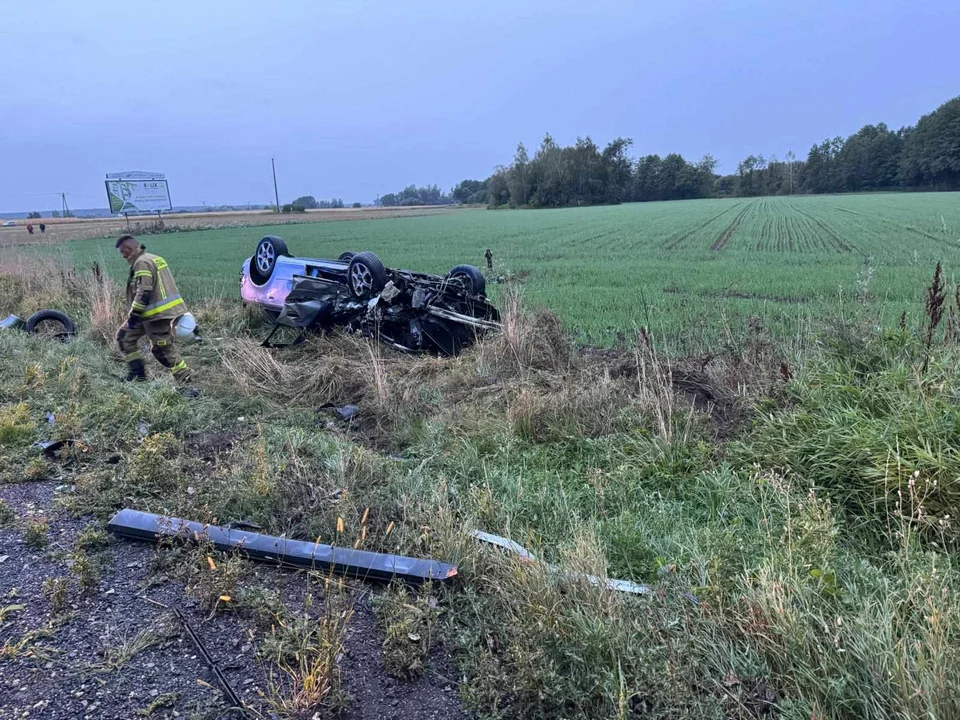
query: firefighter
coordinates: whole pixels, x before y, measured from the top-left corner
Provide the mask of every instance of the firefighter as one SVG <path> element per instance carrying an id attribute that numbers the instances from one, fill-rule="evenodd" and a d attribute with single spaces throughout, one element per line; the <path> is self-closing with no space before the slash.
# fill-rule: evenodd
<path id="1" fill-rule="evenodd" d="M 178 318 L 187 314 L 187 308 L 178 291 L 167 262 L 161 257 L 149 253 L 132 235 L 123 235 L 117 241 L 116 246 L 123 257 L 131 266 L 126 292 L 129 313 L 127 321 L 117 332 L 117 343 L 128 367 L 127 381 L 146 381 L 144 360 L 140 350 L 140 341 L 146 336 L 150 342 L 153 355 L 162 365 L 171 371 L 175 380 L 185 385 L 191 383 L 191 372 L 177 350 L 174 329 Z"/>

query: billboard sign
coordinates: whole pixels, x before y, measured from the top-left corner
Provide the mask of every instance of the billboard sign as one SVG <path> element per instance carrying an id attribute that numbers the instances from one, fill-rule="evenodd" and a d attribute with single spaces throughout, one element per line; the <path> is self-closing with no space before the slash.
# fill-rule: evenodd
<path id="1" fill-rule="evenodd" d="M 126 173 L 107 174 L 106 185 L 111 214 L 128 213 L 170 211 L 172 207 L 167 180 L 162 173 L 128 172 Z"/>

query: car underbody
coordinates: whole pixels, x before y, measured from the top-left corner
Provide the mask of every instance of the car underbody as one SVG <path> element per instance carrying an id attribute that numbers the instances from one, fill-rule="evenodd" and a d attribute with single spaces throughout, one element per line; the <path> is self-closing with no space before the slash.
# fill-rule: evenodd
<path id="1" fill-rule="evenodd" d="M 274 319 L 274 328 L 264 343 L 268 346 L 275 332 L 284 327 L 307 331 L 329 331 L 338 327 L 374 338 L 399 350 L 454 355 L 486 332 L 500 330 L 500 314 L 485 296 L 485 279 L 478 268 L 468 265 L 457 266 L 444 276 L 406 270 L 385 268 L 377 256 L 369 252 L 345 252 L 337 260 L 302 258 L 290 255 L 283 240 L 275 235 L 260 239 L 254 254 L 244 262 L 241 275 L 241 295 L 245 303 L 260 306 Z"/>

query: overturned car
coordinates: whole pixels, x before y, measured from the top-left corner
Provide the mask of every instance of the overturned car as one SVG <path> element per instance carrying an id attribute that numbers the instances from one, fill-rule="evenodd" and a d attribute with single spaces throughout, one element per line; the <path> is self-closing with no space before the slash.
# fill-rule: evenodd
<path id="1" fill-rule="evenodd" d="M 399 350 L 433 352 L 444 355 L 454 355 L 485 332 L 501 329 L 499 312 L 486 300 L 486 280 L 478 267 L 460 264 L 443 276 L 385 267 L 377 255 L 371 252 L 344 252 L 336 260 L 293 257 L 281 237 L 267 236 L 259 241 L 253 255 L 244 261 L 241 274 L 241 295 L 244 302 L 262 307 L 274 320 L 275 326 L 265 345 L 280 327 L 326 331 L 338 326 L 378 339 Z"/>

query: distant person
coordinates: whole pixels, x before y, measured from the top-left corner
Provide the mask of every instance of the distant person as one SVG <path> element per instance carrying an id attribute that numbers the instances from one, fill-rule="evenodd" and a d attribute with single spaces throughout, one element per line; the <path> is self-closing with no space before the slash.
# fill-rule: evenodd
<path id="1" fill-rule="evenodd" d="M 39 227 L 42 234 L 45 233 L 45 224 L 40 222 Z"/>
<path id="2" fill-rule="evenodd" d="M 492 262 L 493 256 L 492 251 L 488 248 L 485 253 L 485 256 L 488 270 L 492 270 L 493 266 Z"/>
<path id="3" fill-rule="evenodd" d="M 33 227 L 31 223 L 28 223 L 26 227 L 27 230 L 30 235 L 34 234 L 33 233 Z"/>
<path id="4" fill-rule="evenodd" d="M 130 235 L 122 235 L 115 245 L 131 267 L 126 290 L 126 299 L 129 312 L 127 322 L 118 330 L 116 339 L 129 371 L 125 381 L 146 381 L 144 360 L 138 344 L 146 336 L 151 343 L 153 356 L 174 375 L 175 380 L 187 386 L 191 381 L 191 371 L 180 355 L 176 343 L 175 322 L 187 313 L 187 308 L 179 293 L 168 264 L 163 258 L 146 252 L 146 248 Z"/>

